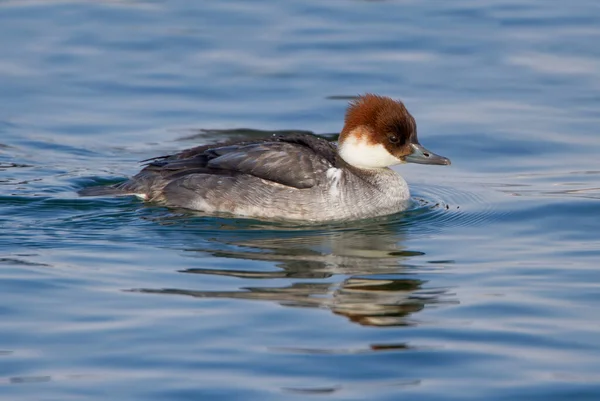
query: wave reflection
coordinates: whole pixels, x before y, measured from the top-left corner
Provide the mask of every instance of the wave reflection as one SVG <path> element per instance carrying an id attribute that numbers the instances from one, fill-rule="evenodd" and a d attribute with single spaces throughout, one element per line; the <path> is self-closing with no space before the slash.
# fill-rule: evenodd
<path id="1" fill-rule="evenodd" d="M 434 261 L 414 261 L 425 256 L 423 252 L 407 250 L 402 244 L 403 237 L 396 224 L 366 224 L 351 230 L 317 230 L 223 231 L 208 247 L 184 249 L 188 256 L 205 258 L 207 253 L 219 258 L 265 262 L 257 266 L 241 263 L 235 268 L 189 268 L 178 271 L 183 274 L 204 276 L 208 275 L 231 277 L 243 280 L 243 285 L 221 289 L 144 288 L 128 290 L 133 292 L 170 295 L 181 295 L 199 298 L 218 298 L 275 302 L 286 307 L 326 308 L 337 315 L 344 316 L 352 322 L 367 326 L 404 326 L 417 324 L 411 316 L 428 306 L 456 301 L 448 288 L 437 288 L 419 275 L 425 272 L 431 273 L 442 269 L 444 264 Z M 262 280 L 266 284 L 248 285 L 248 280 Z M 186 285 L 195 281 L 186 279 Z"/>

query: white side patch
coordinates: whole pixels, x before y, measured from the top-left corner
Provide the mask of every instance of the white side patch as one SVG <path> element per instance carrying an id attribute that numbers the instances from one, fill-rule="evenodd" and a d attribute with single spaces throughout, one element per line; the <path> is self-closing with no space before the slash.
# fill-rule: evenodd
<path id="1" fill-rule="evenodd" d="M 329 180 L 333 180 L 337 181 L 340 179 L 342 172 L 342 170 L 334 167 L 330 167 L 326 172 L 326 175 Z"/>
<path id="2" fill-rule="evenodd" d="M 342 170 L 334 167 L 332 167 L 326 170 L 326 176 L 329 181 L 330 189 L 330 193 L 333 197 L 337 197 L 339 194 L 339 189 L 340 181 L 342 174 Z"/>
<path id="3" fill-rule="evenodd" d="M 392 155 L 383 145 L 379 144 L 374 145 L 369 143 L 350 133 L 350 134 L 343 142 L 339 144 L 339 153 L 343 160 L 351 165 L 356 167 L 369 169 L 389 167 L 389 166 L 404 163 L 402 160 Z"/>
<path id="4" fill-rule="evenodd" d="M 134 196 L 141 200 L 147 200 L 147 198 L 148 198 L 146 194 L 134 194 Z"/>
<path id="5" fill-rule="evenodd" d="M 198 197 L 193 200 L 188 206 L 190 208 L 194 210 L 205 211 L 203 212 L 212 213 L 221 211 L 224 212 L 231 212 L 233 211 L 229 210 L 220 209 L 210 204 L 203 199 Z"/>

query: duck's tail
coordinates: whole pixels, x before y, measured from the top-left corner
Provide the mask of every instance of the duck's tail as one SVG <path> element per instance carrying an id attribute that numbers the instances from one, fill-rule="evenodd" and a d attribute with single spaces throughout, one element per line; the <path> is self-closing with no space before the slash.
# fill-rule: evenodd
<path id="1" fill-rule="evenodd" d="M 144 200 L 157 200 L 161 195 L 161 191 L 167 183 L 160 175 L 153 172 L 143 171 L 128 180 L 117 184 L 105 186 L 93 186 L 81 189 L 77 192 L 81 196 L 135 196 Z"/>

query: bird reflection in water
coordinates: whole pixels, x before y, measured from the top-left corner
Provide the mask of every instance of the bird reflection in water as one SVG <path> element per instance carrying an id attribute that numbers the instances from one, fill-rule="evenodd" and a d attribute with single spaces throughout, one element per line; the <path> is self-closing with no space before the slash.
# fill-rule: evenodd
<path id="1" fill-rule="evenodd" d="M 234 233 L 230 232 L 215 240 L 215 249 L 186 249 L 189 255 L 204 257 L 208 253 L 216 257 L 269 262 L 268 267 L 277 266 L 277 270 L 261 270 L 190 268 L 179 272 L 188 274 L 217 275 L 246 279 L 287 279 L 286 285 L 278 287 L 266 286 L 247 286 L 225 291 L 216 290 L 210 291 L 182 289 L 134 289 L 135 292 L 184 295 L 201 298 L 219 298 L 273 301 L 285 306 L 300 307 L 329 308 L 333 313 L 347 317 L 350 321 L 369 326 L 402 326 L 416 324 L 409 316 L 420 311 L 427 305 L 454 302 L 448 288 L 435 288 L 418 276 L 425 271 L 431 273 L 441 268 L 440 264 L 411 265 L 410 260 L 416 256 L 424 256 L 422 252 L 409 251 L 402 248 L 398 232 L 391 232 L 384 224 L 360 229 L 329 231 L 309 231 L 255 232 L 234 238 Z M 297 279 L 312 280 L 327 279 L 336 276 L 344 278 L 338 282 L 292 282 Z"/>

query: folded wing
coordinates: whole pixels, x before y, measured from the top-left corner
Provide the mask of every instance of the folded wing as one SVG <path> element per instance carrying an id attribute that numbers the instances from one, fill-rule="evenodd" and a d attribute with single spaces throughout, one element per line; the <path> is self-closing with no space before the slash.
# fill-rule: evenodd
<path id="1" fill-rule="evenodd" d="M 200 173 L 231 176 L 246 174 L 279 184 L 301 189 L 315 186 L 324 176 L 324 172 L 335 165 L 335 145 L 325 139 L 306 134 L 299 134 L 289 136 L 275 137 L 261 142 L 225 144 L 221 146 L 205 146 L 189 149 L 173 156 L 157 159 L 151 162 L 144 170 L 148 171 L 159 172 L 164 178 L 173 179 L 190 174 Z"/>

